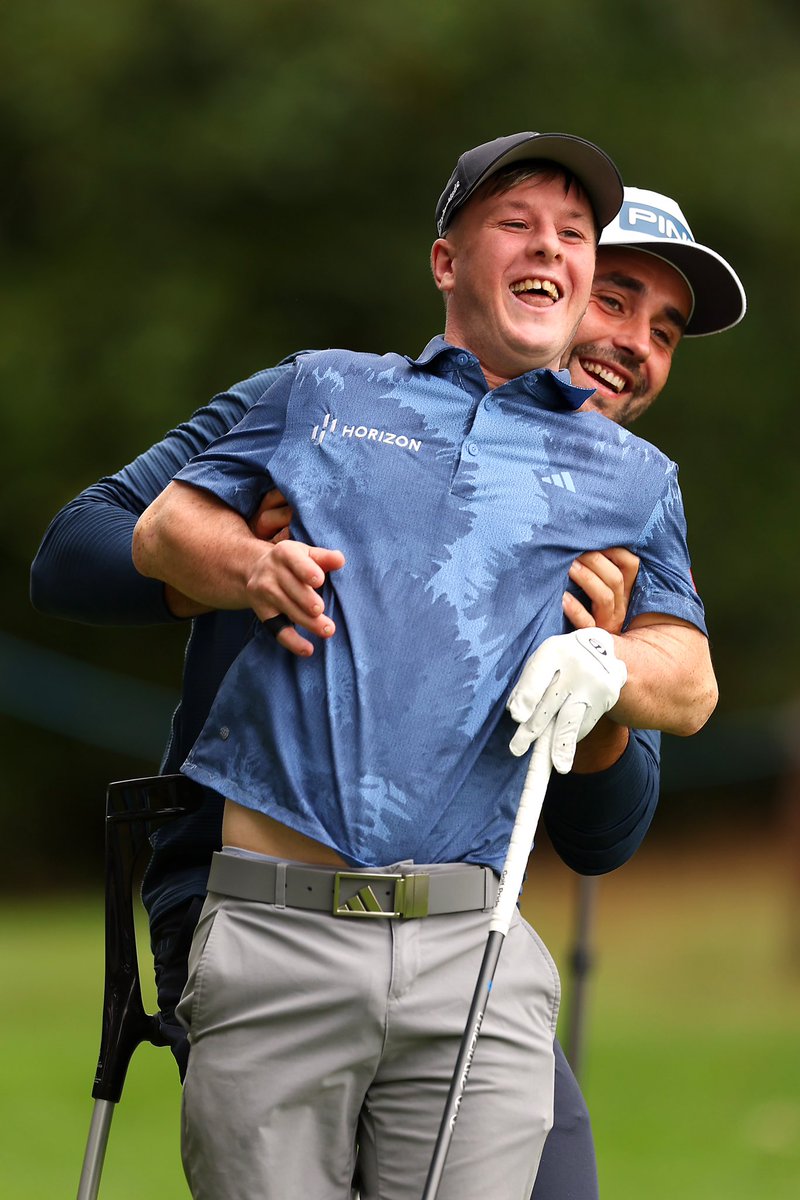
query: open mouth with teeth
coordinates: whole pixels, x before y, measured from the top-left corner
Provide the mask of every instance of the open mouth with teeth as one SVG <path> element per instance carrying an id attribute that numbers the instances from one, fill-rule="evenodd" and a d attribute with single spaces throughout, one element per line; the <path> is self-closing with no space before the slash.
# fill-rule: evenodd
<path id="1" fill-rule="evenodd" d="M 514 295 L 528 295 L 548 298 L 553 304 L 561 298 L 561 290 L 552 280 L 533 278 L 529 278 L 512 283 L 510 289 Z"/>
<path id="2" fill-rule="evenodd" d="M 597 361 L 588 359 L 580 359 L 580 364 L 585 373 L 605 386 L 618 395 L 627 389 L 627 380 L 621 376 L 607 366 Z"/>

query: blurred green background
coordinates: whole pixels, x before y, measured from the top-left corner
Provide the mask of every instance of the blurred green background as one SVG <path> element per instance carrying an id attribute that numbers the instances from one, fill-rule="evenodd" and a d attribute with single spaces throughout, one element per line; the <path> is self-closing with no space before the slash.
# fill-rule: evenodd
<path id="1" fill-rule="evenodd" d="M 637 879 L 638 940 L 622 938 L 617 910 L 600 922 L 601 960 L 588 1083 L 601 1147 L 621 1172 L 605 1195 L 733 1196 L 729 1167 L 747 1141 L 743 1101 L 776 1075 L 775 1124 L 800 1141 L 797 1006 L 798 747 L 800 624 L 795 617 L 800 479 L 788 357 L 800 316 L 800 167 L 800 11 L 792 0 L 704 0 L 667 5 L 650 0 L 261 0 L 39 0 L 0 8 L 0 362 L 7 419 L 0 511 L 0 741 L 7 905 L 3 917 L 22 994 L 7 995 L 6 1035 L 14 1042 L 15 1013 L 29 1021 L 32 1041 L 17 1040 L 26 1083 L 35 1083 L 42 1127 L 82 1126 L 99 1025 L 99 900 L 77 898 L 102 879 L 102 804 L 106 781 L 155 771 L 180 670 L 184 631 L 95 629 L 38 616 L 27 602 L 27 570 L 49 519 L 78 489 L 121 466 L 224 386 L 304 345 L 418 351 L 443 322 L 427 264 L 436 199 L 460 151 L 499 134 L 527 128 L 581 133 L 612 153 L 627 182 L 676 195 L 697 236 L 731 260 L 745 283 L 750 311 L 740 328 L 680 347 L 667 393 L 636 429 L 680 462 L 696 580 L 706 603 L 721 691 L 719 711 L 697 738 L 664 744 L 664 798 L 646 849 L 602 889 L 610 895 Z M 700 1139 L 681 1095 L 658 1108 L 663 1075 L 694 1063 L 705 1045 L 709 1104 L 731 1115 Z M 766 1146 L 746 1194 L 781 1197 L 780 1169 L 800 1187 L 798 1161 Z M 691 1171 L 673 1188 L 661 1154 L 679 1160 L 685 1135 L 703 1143 L 709 1164 L 694 1194 Z M 709 888 L 703 901 L 675 906 L 673 923 L 657 923 L 685 889 L 680 856 L 703 847 L 692 861 Z M 688 938 L 695 968 L 725 983 L 707 1006 L 685 1004 Z M 683 1030 L 644 1021 L 657 966 L 667 1014 L 683 1013 Z M 75 1059 L 57 1095 L 47 1075 L 56 1039 Z M 567 879 L 552 888 L 565 923 L 575 907 Z M 12 1196 L 60 1195 L 67 1185 L 18 1185 Z M 647 1111 L 657 1116 L 658 1136 L 635 1141 Z M 740 899 L 753 894 L 745 936 Z M 36 972 L 24 966 L 25 948 L 35 947 Z M 613 978 L 623 998 L 602 999 Z M 152 1051 L 168 1087 L 170 1065 Z M 16 1113 L 11 1071 L 4 1096 Z M 627 1191 L 621 1180 L 642 1164 Z"/>

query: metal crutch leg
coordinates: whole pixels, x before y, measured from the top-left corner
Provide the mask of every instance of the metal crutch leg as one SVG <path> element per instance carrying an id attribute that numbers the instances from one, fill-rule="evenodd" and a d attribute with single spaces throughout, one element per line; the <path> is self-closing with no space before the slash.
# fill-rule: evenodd
<path id="1" fill-rule="evenodd" d="M 580 876 L 578 882 L 578 898 L 575 937 L 570 955 L 571 979 L 572 987 L 568 1012 L 567 1032 L 564 1049 L 568 1061 L 576 1078 L 580 1078 L 583 1069 L 588 985 L 589 976 L 593 966 L 592 934 L 599 881 L 597 876 Z"/>
<path id="2" fill-rule="evenodd" d="M 76 1200 L 96 1200 L 114 1109 L 120 1098 L 130 1060 L 137 1046 L 146 1041 L 157 1046 L 166 1044 L 156 1016 L 144 1012 L 137 956 L 133 904 L 134 871 L 155 827 L 195 810 L 201 801 L 197 786 L 181 774 L 128 780 L 109 784 L 106 799 L 105 852 L 105 975 L 101 1043 L 92 1095 L 95 1100 Z"/>

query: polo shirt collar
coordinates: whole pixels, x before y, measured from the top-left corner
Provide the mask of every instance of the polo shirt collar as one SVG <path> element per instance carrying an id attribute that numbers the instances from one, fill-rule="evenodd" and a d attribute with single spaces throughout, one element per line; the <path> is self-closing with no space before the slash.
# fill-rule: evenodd
<path id="1" fill-rule="evenodd" d="M 544 368 L 530 371 L 495 390 L 499 391 L 513 385 L 518 385 L 531 392 L 535 391 L 540 394 L 544 391 L 548 399 L 555 402 L 555 406 L 576 410 L 594 393 L 594 389 L 585 389 L 574 386 L 571 382 L 568 370 L 564 369 L 556 371 Z M 442 335 L 436 335 L 427 345 L 417 359 L 413 359 L 409 356 L 405 356 L 412 365 L 430 369 L 436 364 L 455 365 L 454 361 L 458 355 L 467 354 L 471 363 L 478 365 L 478 360 L 471 352 L 447 343 Z"/>

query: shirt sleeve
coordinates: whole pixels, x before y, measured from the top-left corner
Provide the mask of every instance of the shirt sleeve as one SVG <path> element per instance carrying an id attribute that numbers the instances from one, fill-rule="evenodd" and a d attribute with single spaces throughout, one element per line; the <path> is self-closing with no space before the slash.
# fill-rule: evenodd
<path id="1" fill-rule="evenodd" d="M 629 860 L 643 841 L 655 813 L 660 788 L 660 735 L 655 731 L 632 730 L 628 745 L 618 762 L 605 770 L 590 774 L 552 775 L 543 812 L 545 827 L 555 849 L 566 865 L 580 874 L 597 875 L 612 871 Z"/>
<path id="2" fill-rule="evenodd" d="M 285 431 L 287 410 L 295 377 L 294 367 L 290 367 L 251 407 L 236 426 L 185 465 L 175 475 L 175 479 L 211 493 L 248 520 L 255 513 L 262 498 L 273 484 L 269 469 L 270 460 L 278 447 Z"/>
<path id="3" fill-rule="evenodd" d="M 272 385 L 293 368 L 287 365 L 261 371 L 219 395 L 116 474 L 89 486 L 57 513 L 46 531 L 31 568 L 31 599 L 35 608 L 46 615 L 96 625 L 144 625 L 176 621 L 165 604 L 163 584 L 138 574 L 131 559 L 132 534 L 138 518 L 188 460 L 227 432 Z"/>
<path id="4" fill-rule="evenodd" d="M 676 464 L 670 463 L 665 478 L 665 486 L 642 533 L 639 545 L 633 548 L 640 558 L 640 566 L 626 618 L 626 627 L 634 617 L 646 613 L 662 613 L 688 621 L 707 634 L 703 604 L 696 590 L 691 570 L 683 501 L 678 481 Z"/>

